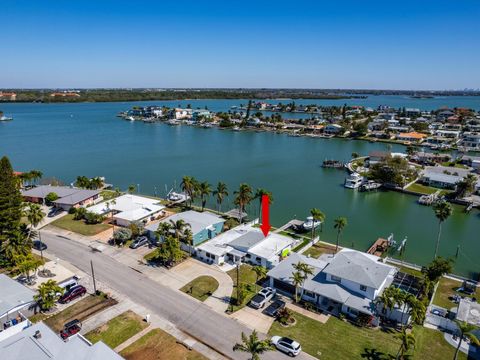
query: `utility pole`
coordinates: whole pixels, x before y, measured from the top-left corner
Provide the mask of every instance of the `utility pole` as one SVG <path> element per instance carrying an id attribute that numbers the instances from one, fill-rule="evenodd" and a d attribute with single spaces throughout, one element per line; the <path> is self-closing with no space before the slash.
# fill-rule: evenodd
<path id="1" fill-rule="evenodd" d="M 95 296 L 97 293 L 96 283 L 94 269 L 93 265 L 93 261 L 92 260 L 90 261 L 91 265 L 91 269 L 93 281 L 94 290 Z"/>
<path id="2" fill-rule="evenodd" d="M 237 282 L 237 305 L 240 305 L 240 290 L 239 273 L 239 268 L 240 260 L 237 260 L 236 272 Z"/>

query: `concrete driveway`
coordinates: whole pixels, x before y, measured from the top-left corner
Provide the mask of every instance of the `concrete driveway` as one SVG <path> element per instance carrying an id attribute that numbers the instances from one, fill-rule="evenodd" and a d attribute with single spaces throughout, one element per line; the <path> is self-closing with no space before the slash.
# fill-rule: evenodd
<path id="1" fill-rule="evenodd" d="M 264 314 L 261 312 L 265 309 L 254 309 L 248 306 L 246 306 L 229 316 L 250 328 L 259 331 L 257 332 L 268 333 L 271 326 L 274 321 L 274 318 Z M 266 308 L 269 304 L 265 306 Z"/>

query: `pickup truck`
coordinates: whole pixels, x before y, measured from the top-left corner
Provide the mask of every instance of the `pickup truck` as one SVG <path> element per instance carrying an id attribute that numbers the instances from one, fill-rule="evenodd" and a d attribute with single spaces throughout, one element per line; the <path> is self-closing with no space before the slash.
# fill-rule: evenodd
<path id="1" fill-rule="evenodd" d="M 276 293 L 276 290 L 269 287 L 267 287 L 262 289 L 252 298 L 250 302 L 250 306 L 257 309 L 263 308 L 267 302 L 273 298 Z"/>

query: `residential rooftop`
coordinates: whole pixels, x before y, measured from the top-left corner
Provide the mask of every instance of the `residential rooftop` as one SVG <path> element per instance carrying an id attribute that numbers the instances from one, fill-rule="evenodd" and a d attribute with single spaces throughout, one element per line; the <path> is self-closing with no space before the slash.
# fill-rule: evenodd
<path id="1" fill-rule="evenodd" d="M 17 308 L 24 306 L 33 302 L 34 301 L 33 297 L 36 293 L 34 291 L 14 280 L 4 274 L 0 274 L 0 317 L 9 312 Z"/>

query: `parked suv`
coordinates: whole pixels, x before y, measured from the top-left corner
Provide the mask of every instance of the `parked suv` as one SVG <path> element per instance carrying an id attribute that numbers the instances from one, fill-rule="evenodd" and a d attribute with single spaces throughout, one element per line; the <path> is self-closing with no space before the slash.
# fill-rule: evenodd
<path id="1" fill-rule="evenodd" d="M 79 332 L 81 332 L 80 331 L 82 327 L 82 323 L 77 319 L 76 319 L 69 322 L 64 325 L 64 329 L 60 331 L 60 335 L 63 340 L 65 340 L 69 337 Z"/>
<path id="2" fill-rule="evenodd" d="M 299 355 L 301 351 L 301 347 L 299 343 L 287 337 L 273 336 L 271 339 L 272 344 L 280 351 L 285 353 L 292 357 L 295 356 Z"/>
<path id="3" fill-rule="evenodd" d="M 129 247 L 132 249 L 135 249 L 141 246 L 148 244 L 149 241 L 147 237 L 145 236 L 141 236 L 139 237 L 138 237 L 131 243 Z"/>
<path id="4" fill-rule="evenodd" d="M 273 298 L 276 293 L 276 290 L 269 287 L 267 287 L 262 289 L 252 298 L 250 302 L 250 306 L 257 309 L 263 308 L 268 301 Z"/>
<path id="5" fill-rule="evenodd" d="M 54 217 L 59 214 L 63 212 L 64 210 L 61 208 L 52 208 L 48 214 L 48 217 Z"/>
<path id="6" fill-rule="evenodd" d="M 67 303 L 73 300 L 86 294 L 87 291 L 85 287 L 81 285 L 78 285 L 73 287 L 63 295 L 60 297 L 59 302 L 62 303 Z"/>

